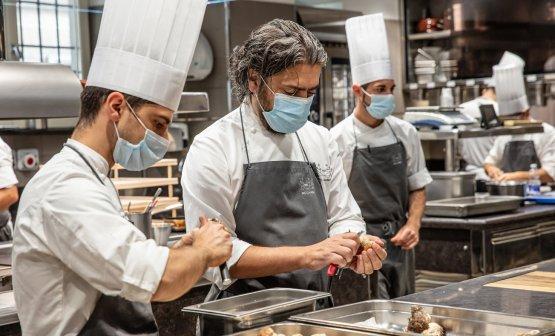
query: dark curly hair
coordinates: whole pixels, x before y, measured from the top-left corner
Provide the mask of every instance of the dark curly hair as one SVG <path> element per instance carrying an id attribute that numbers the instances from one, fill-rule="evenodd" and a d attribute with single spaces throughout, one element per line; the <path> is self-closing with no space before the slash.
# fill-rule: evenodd
<path id="1" fill-rule="evenodd" d="M 305 28 L 292 21 L 280 19 L 275 19 L 262 25 L 252 32 L 247 40 L 242 44 L 234 48 L 230 60 L 229 75 L 232 85 L 233 93 L 240 103 L 250 94 L 248 87 L 248 69 L 258 72 L 264 79 L 301 63 L 318 64 L 324 67 L 327 61 L 327 54 L 317 37 Z"/>

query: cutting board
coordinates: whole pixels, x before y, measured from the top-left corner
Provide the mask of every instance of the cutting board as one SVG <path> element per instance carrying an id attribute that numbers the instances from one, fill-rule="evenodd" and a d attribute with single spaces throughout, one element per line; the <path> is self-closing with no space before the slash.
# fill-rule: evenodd
<path id="1" fill-rule="evenodd" d="M 555 272 L 534 271 L 518 276 L 494 282 L 484 285 L 487 287 L 492 287 L 514 289 L 541 292 L 555 293 Z"/>

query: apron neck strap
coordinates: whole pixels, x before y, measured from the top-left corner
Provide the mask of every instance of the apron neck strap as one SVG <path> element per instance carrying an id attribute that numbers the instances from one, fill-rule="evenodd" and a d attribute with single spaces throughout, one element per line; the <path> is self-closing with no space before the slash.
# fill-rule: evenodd
<path id="1" fill-rule="evenodd" d="M 98 181 L 104 185 L 106 185 L 105 184 L 100 177 L 97 172 L 92 166 L 90 163 L 79 150 L 72 145 L 68 143 L 64 143 L 63 147 L 67 147 L 71 149 L 79 155 L 80 157 L 86 164 L 87 165 L 98 180 Z"/>
<path id="2" fill-rule="evenodd" d="M 356 118 L 353 114 L 352 128 L 353 126 L 353 133 L 355 141 L 355 149 L 358 148 L 358 141 L 355 123 L 355 118 Z M 400 142 L 395 132 L 387 119 L 384 119 L 384 121 L 388 126 L 395 138 L 397 143 Z M 370 149 L 369 145 L 368 148 Z"/>
<path id="3" fill-rule="evenodd" d="M 245 132 L 244 129 L 244 125 L 242 109 L 242 105 L 241 103 L 240 110 L 240 114 L 241 126 L 242 134 L 244 142 L 245 149 L 247 160 L 248 165 L 250 165 L 250 159 L 248 149 Z"/>
<path id="4" fill-rule="evenodd" d="M 310 164 L 310 162 L 307 155 L 303 145 L 297 132 L 295 132 L 295 134 L 297 138 L 300 145 L 301 150 L 304 158 L 307 163 Z"/>
<path id="5" fill-rule="evenodd" d="M 387 123 L 387 124 L 390 129 L 396 140 L 396 142 L 400 142 L 399 139 L 396 134 L 392 127 L 387 119 L 384 119 L 384 122 Z"/>

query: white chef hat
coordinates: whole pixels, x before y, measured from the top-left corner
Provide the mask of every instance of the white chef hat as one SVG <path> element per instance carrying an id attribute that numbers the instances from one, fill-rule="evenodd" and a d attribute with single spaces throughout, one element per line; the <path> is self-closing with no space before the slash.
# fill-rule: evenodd
<path id="1" fill-rule="evenodd" d="M 495 83 L 497 100 L 499 105 L 499 115 L 511 115 L 522 112 L 528 109 L 529 107 L 523 74 L 524 65 L 525 63 L 523 59 L 513 53 L 506 51 L 498 64 L 493 67 L 493 76 Z"/>
<path id="2" fill-rule="evenodd" d="M 384 19 L 381 13 L 349 18 L 346 22 L 346 30 L 353 83 L 363 85 L 381 79 L 393 79 L 392 70 L 389 54 L 387 38 Z"/>
<path id="3" fill-rule="evenodd" d="M 106 0 L 103 13 L 100 30 L 86 86 L 95 86 L 122 92 L 156 103 L 175 111 L 178 106 L 202 24 L 207 0 Z"/>

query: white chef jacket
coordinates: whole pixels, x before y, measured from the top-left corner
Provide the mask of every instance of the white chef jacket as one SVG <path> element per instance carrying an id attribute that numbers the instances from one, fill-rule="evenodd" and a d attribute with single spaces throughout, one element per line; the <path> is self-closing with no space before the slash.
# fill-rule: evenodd
<path id="1" fill-rule="evenodd" d="M 476 179 L 489 179 L 483 169 L 484 161 L 492 147 L 495 141 L 495 137 L 481 137 L 477 138 L 459 139 L 459 151 L 462 158 L 467 162 L 466 170 L 477 173 Z M 498 103 L 493 100 L 481 96 L 460 105 L 462 113 L 478 120 L 481 120 L 480 105 L 493 105 L 497 114 L 498 111 Z"/>
<path id="2" fill-rule="evenodd" d="M 0 138 L 0 189 L 7 188 L 16 185 L 18 181 L 15 175 L 13 167 L 13 157 L 11 148 Z"/>
<path id="3" fill-rule="evenodd" d="M 497 167 L 500 166 L 506 144 L 511 141 L 526 140 L 532 140 L 534 143 L 535 149 L 540 161 L 542 168 L 553 178 L 555 178 L 555 128 L 549 124 L 543 123 L 544 132 L 542 133 L 516 135 L 502 136 L 497 137 L 493 147 L 485 161 L 486 164 L 491 164 Z"/>
<path id="4" fill-rule="evenodd" d="M 351 173 L 353 161 L 353 155 L 355 147 L 355 131 L 358 148 L 377 147 L 385 146 L 393 144 L 397 142 L 395 135 L 401 141 L 406 151 L 407 157 L 407 174 L 409 190 L 412 191 L 421 189 L 433 181 L 426 167 L 424 155 L 416 129 L 410 123 L 393 116 L 385 118 L 391 127 L 391 129 L 385 121 L 375 128 L 369 127 L 360 121 L 351 114 L 331 129 L 332 136 L 338 145 L 347 179 Z M 391 130 L 395 130 L 395 134 Z"/>
<path id="5" fill-rule="evenodd" d="M 156 290 L 164 271 L 169 252 L 168 248 L 158 246 L 124 218 L 117 193 L 108 180 L 109 167 L 103 157 L 88 147 L 74 140 L 67 141 L 77 147 L 94 168 L 106 185 L 101 184 L 84 161 L 71 149 L 67 147 L 57 154 L 34 176 L 26 187 L 21 197 L 14 236 L 12 257 L 13 284 L 18 313 L 24 335 L 75 335 L 81 330 L 90 316 L 101 294 L 123 297 L 131 301 L 149 302 Z"/>
<path id="6" fill-rule="evenodd" d="M 188 232 L 198 226 L 198 217 L 203 214 L 209 217 L 215 217 L 225 223 L 231 232 L 235 231 L 236 225 L 233 212 L 237 203 L 244 176 L 243 166 L 247 161 L 241 126 L 240 113 L 238 108 L 219 120 L 195 137 L 186 158 L 181 182 L 183 191 L 187 228 Z M 347 232 L 358 232 L 366 230 L 360 210 L 349 189 L 341 164 L 337 145 L 332 139 L 328 130 L 323 127 L 308 122 L 297 132 L 310 161 L 316 165 L 322 182 L 323 191 L 327 205 L 329 230 L 329 236 Z M 281 161 L 285 160 L 304 161 L 301 148 L 295 134 L 279 135 L 267 131 L 247 104 L 242 104 L 245 132 L 251 162 Z M 231 268 L 251 245 L 233 235 L 232 241 L 233 245 L 232 255 L 227 265 Z M 217 269 L 209 269 L 204 277 L 223 289 Z"/>

